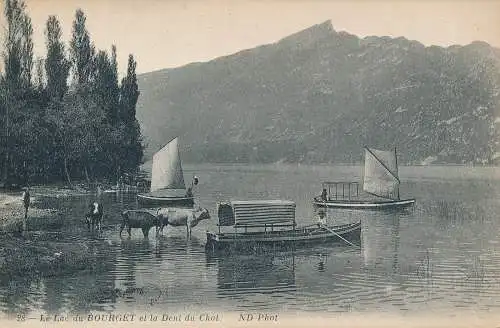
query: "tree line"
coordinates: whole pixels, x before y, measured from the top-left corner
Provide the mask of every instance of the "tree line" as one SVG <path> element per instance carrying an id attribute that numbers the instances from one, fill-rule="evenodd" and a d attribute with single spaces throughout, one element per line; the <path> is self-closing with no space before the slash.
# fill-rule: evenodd
<path id="1" fill-rule="evenodd" d="M 27 184 L 65 181 L 71 186 L 77 180 L 96 181 L 105 179 L 113 181 L 125 173 L 136 173 L 143 157 L 143 148 L 139 125 L 136 119 L 136 105 L 139 95 L 136 73 L 136 61 L 131 53 L 128 58 L 128 65 L 126 74 L 119 83 L 116 46 L 112 45 L 109 51 L 96 49 L 86 25 L 86 16 L 81 9 L 76 10 L 72 26 L 72 33 L 68 46 L 63 42 L 61 24 L 56 16 L 48 16 L 45 27 L 46 57 L 35 59 L 33 52 L 33 27 L 23 0 L 5 0 L 4 12 L 6 23 L 3 48 L 3 68 L 0 78 L 1 107 L 0 136 L 0 159 L 3 183 Z"/>

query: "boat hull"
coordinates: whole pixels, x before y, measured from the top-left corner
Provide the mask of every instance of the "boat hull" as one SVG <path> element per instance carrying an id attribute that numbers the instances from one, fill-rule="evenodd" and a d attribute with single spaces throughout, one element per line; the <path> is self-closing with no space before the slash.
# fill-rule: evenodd
<path id="1" fill-rule="evenodd" d="M 240 233 L 221 233 L 207 232 L 206 250 L 209 252 L 232 251 L 241 252 L 253 252 L 270 248 L 291 249 L 295 249 L 296 247 L 329 243 L 341 243 L 345 245 L 349 243 L 355 244 L 359 244 L 361 233 L 361 220 L 359 222 L 337 226 L 327 226 L 331 231 L 325 229 L 318 225 L 310 228 L 296 228 L 295 230 L 275 231 Z"/>
<path id="2" fill-rule="evenodd" d="M 312 201 L 314 205 L 320 207 L 337 208 L 360 209 L 371 209 L 375 210 L 380 209 L 386 209 L 405 208 L 414 205 L 416 201 L 415 199 L 392 200 L 384 201 L 372 201 L 350 200 L 332 200 L 324 201 L 316 198 Z"/>
<path id="3" fill-rule="evenodd" d="M 193 207 L 194 203 L 194 197 L 164 197 L 154 196 L 142 194 L 137 194 L 138 203 L 143 206 L 162 206 L 185 207 Z"/>

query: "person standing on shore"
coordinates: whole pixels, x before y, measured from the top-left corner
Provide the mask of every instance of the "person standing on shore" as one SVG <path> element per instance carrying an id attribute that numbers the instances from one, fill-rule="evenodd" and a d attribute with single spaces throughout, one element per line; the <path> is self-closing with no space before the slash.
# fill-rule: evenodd
<path id="1" fill-rule="evenodd" d="M 27 187 L 23 193 L 22 198 L 25 210 L 24 221 L 25 219 L 24 226 L 26 223 L 28 211 L 30 204 L 30 196 L 29 187 Z"/>

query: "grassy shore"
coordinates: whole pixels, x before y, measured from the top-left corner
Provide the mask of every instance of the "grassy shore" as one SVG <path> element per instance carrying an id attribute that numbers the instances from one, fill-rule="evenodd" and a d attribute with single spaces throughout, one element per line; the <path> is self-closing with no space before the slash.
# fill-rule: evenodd
<path id="1" fill-rule="evenodd" d="M 31 205 L 28 212 L 28 229 L 35 228 L 45 224 L 52 227 L 58 224 L 62 215 L 61 211 L 50 209 L 43 209 L 37 208 L 37 201 L 39 197 L 47 196 L 57 198 L 75 197 L 87 195 L 91 192 L 80 185 L 75 185 L 72 189 L 62 185 L 45 185 L 43 186 L 34 186 L 30 187 Z M 22 199 L 22 191 L 17 192 L 0 192 L 0 232 L 18 232 L 22 227 L 24 216 L 24 209 Z"/>
<path id="2" fill-rule="evenodd" d="M 18 232 L 22 230 L 24 217 L 24 208 L 21 195 L 0 193 L 0 232 Z M 50 221 L 58 216 L 58 211 L 50 209 L 39 209 L 34 205 L 29 207 L 28 216 L 29 214 L 28 223 L 43 220 Z M 36 197 L 33 197 L 32 202 L 36 201 Z"/>
<path id="3" fill-rule="evenodd" d="M 24 209 L 21 197 L 22 192 L 0 193 L 0 281 L 8 280 L 14 277 L 37 277 L 50 276 L 74 273 L 84 269 L 98 270 L 95 259 L 95 254 L 89 251 L 89 243 L 81 242 L 76 243 L 66 240 L 62 234 L 54 231 L 65 223 L 65 214 L 61 210 L 37 208 L 37 197 L 48 195 L 52 197 L 66 197 L 84 194 L 81 190 L 49 187 L 31 187 L 30 191 L 32 202 L 28 212 L 27 229 L 23 233 Z"/>

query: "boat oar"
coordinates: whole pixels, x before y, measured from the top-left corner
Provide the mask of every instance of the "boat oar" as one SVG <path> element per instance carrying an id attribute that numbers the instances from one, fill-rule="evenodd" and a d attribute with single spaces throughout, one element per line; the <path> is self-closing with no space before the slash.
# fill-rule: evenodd
<path id="1" fill-rule="evenodd" d="M 340 235 L 338 234 L 327 226 L 321 223 L 318 224 L 323 228 L 327 230 L 341 239 L 347 243 L 354 247 L 354 246 L 358 246 L 356 245 L 355 245 L 344 238 Z"/>

